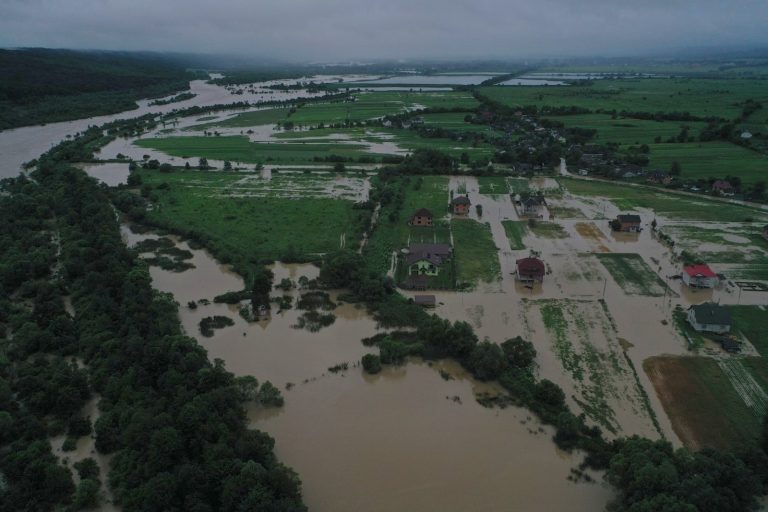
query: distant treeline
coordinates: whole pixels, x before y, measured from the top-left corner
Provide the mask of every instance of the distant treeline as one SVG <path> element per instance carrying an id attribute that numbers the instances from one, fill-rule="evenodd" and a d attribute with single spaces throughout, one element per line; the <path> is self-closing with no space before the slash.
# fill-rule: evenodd
<path id="1" fill-rule="evenodd" d="M 169 59 L 163 59 L 146 54 L 136 54 L 117 52 L 87 52 L 64 50 L 34 49 L 0 50 L 0 129 L 4 129 L 115 113 L 136 108 L 136 100 L 149 97 L 162 97 L 188 88 L 188 83 L 195 75 L 184 70 L 182 66 Z"/>

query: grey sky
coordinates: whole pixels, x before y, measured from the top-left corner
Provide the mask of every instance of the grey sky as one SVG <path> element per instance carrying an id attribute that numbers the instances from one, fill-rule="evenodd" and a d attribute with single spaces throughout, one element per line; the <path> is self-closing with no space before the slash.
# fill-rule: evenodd
<path id="1" fill-rule="evenodd" d="M 145 50 L 244 54 L 281 59 L 322 60 L 387 58 L 518 57 L 592 55 L 638 55 L 689 47 L 728 45 L 768 45 L 768 0 L 529 0 L 101 0 L 0 0 L 0 47 L 32 46 L 126 50 Z"/>

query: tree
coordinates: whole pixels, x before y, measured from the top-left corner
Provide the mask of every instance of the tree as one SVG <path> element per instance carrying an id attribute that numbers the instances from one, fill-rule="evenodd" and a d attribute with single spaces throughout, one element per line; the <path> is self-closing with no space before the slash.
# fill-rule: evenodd
<path id="1" fill-rule="evenodd" d="M 508 340 L 500 344 L 509 365 L 518 368 L 528 368 L 534 363 L 537 353 L 532 343 L 523 339 L 519 336 Z"/>
<path id="2" fill-rule="evenodd" d="M 339 173 L 344 173 L 346 170 L 344 163 L 340 162 L 337 162 L 334 166 L 333 168 L 334 172 Z"/>
<path id="3" fill-rule="evenodd" d="M 224 164 L 223 170 L 226 171 L 232 171 L 232 165 L 230 161 L 225 161 Z"/>
<path id="4" fill-rule="evenodd" d="M 205 170 L 209 168 L 207 158 L 201 157 L 198 162 L 198 168 L 201 170 Z"/>
<path id="5" fill-rule="evenodd" d="M 484 341 L 475 346 L 470 353 L 468 361 L 468 365 L 476 378 L 484 381 L 497 379 L 506 366 L 504 354 L 501 348 L 497 345 L 490 342 Z"/>
<path id="6" fill-rule="evenodd" d="M 374 354 L 365 354 L 362 358 L 362 364 L 365 371 L 370 374 L 376 374 L 380 372 L 382 368 L 381 363 L 380 357 Z"/>
<path id="7" fill-rule="evenodd" d="M 670 172 L 669 170 L 670 175 L 675 176 L 680 176 L 681 172 L 681 166 L 679 162 L 675 161 L 673 161 L 670 167 Z"/>

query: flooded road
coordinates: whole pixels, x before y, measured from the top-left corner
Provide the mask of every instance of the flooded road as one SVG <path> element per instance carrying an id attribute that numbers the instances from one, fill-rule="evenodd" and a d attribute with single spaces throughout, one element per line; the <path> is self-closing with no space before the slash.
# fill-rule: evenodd
<path id="1" fill-rule="evenodd" d="M 582 458 L 558 451 L 551 439 L 553 430 L 540 425 L 527 410 L 511 407 L 503 410 L 483 408 L 473 398 L 476 391 L 497 392 L 493 387 L 475 381 L 450 361 L 428 364 L 417 359 L 404 366 L 386 368 L 380 375 L 368 376 L 357 365 L 363 354 L 377 351 L 364 346 L 359 339 L 377 333 L 376 324 L 365 311 L 351 304 L 340 305 L 335 311 L 336 323 L 316 333 L 292 328 L 301 312 L 294 309 L 279 313 L 274 311 L 271 320 L 249 324 L 239 316 L 235 307 L 222 304 L 199 305 L 192 311 L 185 304 L 242 287 L 242 280 L 202 250 L 193 250 L 195 268 L 178 274 L 151 267 L 154 287 L 174 294 L 180 305 L 180 316 L 186 333 L 196 336 L 212 358 L 223 358 L 228 369 L 239 375 L 255 375 L 260 381 L 269 380 L 284 391 L 285 407 L 278 409 L 250 406 L 249 414 L 254 426 L 275 436 L 277 456 L 301 475 L 306 503 L 313 512 L 410 510 L 481 511 L 524 510 L 539 511 L 562 510 L 601 510 L 613 494 L 604 483 L 574 483 L 566 479 Z M 236 325 L 216 331 L 210 339 L 198 335 L 199 319 L 216 314 L 230 316 Z M 277 265 L 273 266 L 276 284 L 283 278 L 316 277 L 318 269 L 310 265 Z M 122 230 L 128 245 L 153 235 L 134 235 L 126 227 Z M 333 374 L 328 368 L 346 362 L 349 370 Z M 178 247 L 188 249 L 187 243 L 179 242 Z"/>

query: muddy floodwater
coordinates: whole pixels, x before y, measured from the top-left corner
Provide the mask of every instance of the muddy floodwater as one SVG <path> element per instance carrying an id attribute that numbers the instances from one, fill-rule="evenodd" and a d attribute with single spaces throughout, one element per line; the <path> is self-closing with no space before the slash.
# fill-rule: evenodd
<path id="1" fill-rule="evenodd" d="M 195 268 L 178 274 L 151 267 L 154 287 L 173 294 L 180 305 L 180 317 L 187 334 L 196 336 L 212 358 L 223 358 L 228 369 L 239 375 L 255 375 L 260 381 L 269 380 L 283 390 L 286 403 L 281 409 L 250 406 L 248 411 L 253 427 L 269 432 L 276 440 L 276 456 L 296 470 L 302 478 L 305 500 L 311 510 L 321 512 L 354 511 L 431 510 L 454 511 L 558 510 L 589 511 L 602 509 L 613 494 L 596 473 L 592 475 L 599 483 L 573 483 L 566 478 L 581 461 L 581 455 L 564 453 L 555 448 L 552 428 L 542 426 L 528 411 L 519 408 L 487 409 L 475 401 L 475 392 L 499 392 L 495 387 L 475 381 L 458 366 L 449 362 L 429 363 L 416 359 L 401 367 L 389 367 L 375 377 L 364 374 L 358 362 L 370 350 L 359 339 L 378 332 L 374 321 L 365 311 L 351 304 L 338 305 L 334 324 L 315 333 L 293 327 L 301 312 L 294 309 L 274 314 L 270 320 L 250 324 L 239 316 L 235 307 L 222 304 L 199 305 L 192 311 L 185 304 L 243 288 L 242 279 L 202 250 L 193 250 Z M 231 317 L 236 325 L 216 331 L 210 339 L 198 335 L 198 320 L 216 314 Z M 276 283 L 284 278 L 317 277 L 318 269 L 311 265 L 277 265 L 273 266 Z M 124 226 L 123 235 L 129 245 L 158 235 L 136 235 Z M 348 362 L 348 370 L 332 374 L 329 367 Z M 176 240 L 179 248 L 190 249 L 186 243 Z"/>

